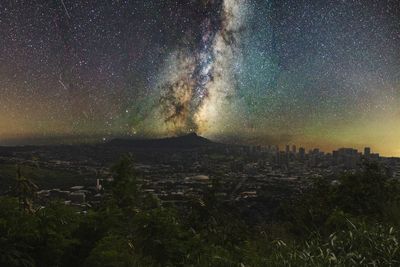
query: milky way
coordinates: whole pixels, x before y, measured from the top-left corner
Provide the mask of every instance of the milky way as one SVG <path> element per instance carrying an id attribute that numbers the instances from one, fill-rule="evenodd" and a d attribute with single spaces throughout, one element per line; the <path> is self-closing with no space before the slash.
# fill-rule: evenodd
<path id="1" fill-rule="evenodd" d="M 206 17 L 201 23 L 201 37 L 198 46 L 192 54 L 188 54 L 183 51 L 177 51 L 170 63 L 174 66 L 178 66 L 178 70 L 173 70 L 172 77 L 167 76 L 166 81 L 162 81 L 161 87 L 162 95 L 160 99 L 160 112 L 166 125 L 167 132 L 183 133 L 195 131 L 201 134 L 215 130 L 224 122 L 221 108 L 228 99 L 235 95 L 235 86 L 232 70 L 240 57 L 240 50 L 238 46 L 241 31 L 245 29 L 243 23 L 246 10 L 246 0 L 226 0 L 221 3 L 213 2 L 210 8 L 214 11 L 211 17 Z"/>
<path id="2" fill-rule="evenodd" d="M 41 0 L 23 1 L 0 1 L 0 144 L 18 144 L 46 140 L 50 142 L 99 141 L 121 136 L 148 138 L 177 135 L 195 131 L 204 136 L 215 140 L 256 144 L 295 144 L 311 148 L 317 146 L 327 150 L 343 146 L 361 147 L 369 146 L 385 155 L 400 155 L 400 31 L 400 6 L 397 0 L 327 0 L 323 1 L 315 0 L 155 0 L 83 1 L 73 0 L 53 1 Z"/>

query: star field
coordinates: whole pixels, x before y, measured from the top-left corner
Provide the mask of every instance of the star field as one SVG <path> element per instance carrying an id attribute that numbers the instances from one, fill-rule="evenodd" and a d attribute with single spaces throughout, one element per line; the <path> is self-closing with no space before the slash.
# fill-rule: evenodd
<path id="1" fill-rule="evenodd" d="M 119 136 L 155 137 L 181 134 L 193 131 L 213 139 L 262 144 L 277 144 L 296 143 L 310 148 L 316 146 L 327 149 L 343 146 L 359 147 L 368 146 L 386 155 L 400 155 L 400 3 L 395 0 L 367 1 L 255 0 L 196 0 L 100 1 L 40 0 L 36 1 L 0 1 L 0 144 L 27 143 L 37 139 L 62 141 L 72 139 L 87 141 Z"/>

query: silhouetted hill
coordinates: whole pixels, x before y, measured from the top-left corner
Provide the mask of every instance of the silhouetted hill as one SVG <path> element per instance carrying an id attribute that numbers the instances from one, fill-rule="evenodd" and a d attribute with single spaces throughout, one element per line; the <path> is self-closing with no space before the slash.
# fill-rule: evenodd
<path id="1" fill-rule="evenodd" d="M 219 144 L 211 141 L 203 137 L 199 136 L 195 133 L 191 133 L 186 135 L 176 137 L 172 137 L 159 139 L 114 139 L 107 143 L 107 145 L 112 146 L 134 147 L 143 148 L 186 148 L 206 146 L 219 145 Z"/>

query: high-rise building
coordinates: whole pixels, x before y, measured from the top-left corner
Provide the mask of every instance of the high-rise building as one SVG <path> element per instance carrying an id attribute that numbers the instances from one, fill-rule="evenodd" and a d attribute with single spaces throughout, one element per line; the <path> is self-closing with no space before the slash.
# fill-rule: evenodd
<path id="1" fill-rule="evenodd" d="M 292 145 L 292 153 L 295 154 L 297 153 L 297 149 L 296 145 Z"/>
<path id="2" fill-rule="evenodd" d="M 299 156 L 301 160 L 304 160 L 305 156 L 305 148 L 301 147 L 299 149 Z"/>
<path id="3" fill-rule="evenodd" d="M 369 147 L 365 147 L 364 150 L 364 155 L 365 157 L 369 157 L 371 153 L 371 148 Z"/>

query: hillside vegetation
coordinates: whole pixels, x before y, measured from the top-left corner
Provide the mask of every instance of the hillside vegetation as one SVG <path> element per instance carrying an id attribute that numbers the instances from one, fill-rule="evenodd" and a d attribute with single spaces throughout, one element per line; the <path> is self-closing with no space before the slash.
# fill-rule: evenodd
<path id="1" fill-rule="evenodd" d="M 217 193 L 217 179 L 202 198 L 194 199 L 183 208 L 165 207 L 157 199 L 141 190 L 130 157 L 124 157 L 112 168 L 114 181 L 106 186 L 106 194 L 100 206 L 83 215 L 72 207 L 55 202 L 41 208 L 35 205 L 34 188 L 29 187 L 29 172 L 23 173 L 25 178 L 17 176 L 13 189 L 9 195 L 0 197 L 0 266 L 162 266 L 356 266 L 400 266 L 399 238 L 400 210 L 400 182 L 388 178 L 379 166 L 368 164 L 361 172 L 343 176 L 333 183 L 325 179 L 316 179 L 310 189 L 297 199 L 282 203 L 276 218 L 265 223 L 251 226 L 242 220 L 233 203 L 221 202 Z M 32 201 L 33 209 L 28 207 Z"/>

